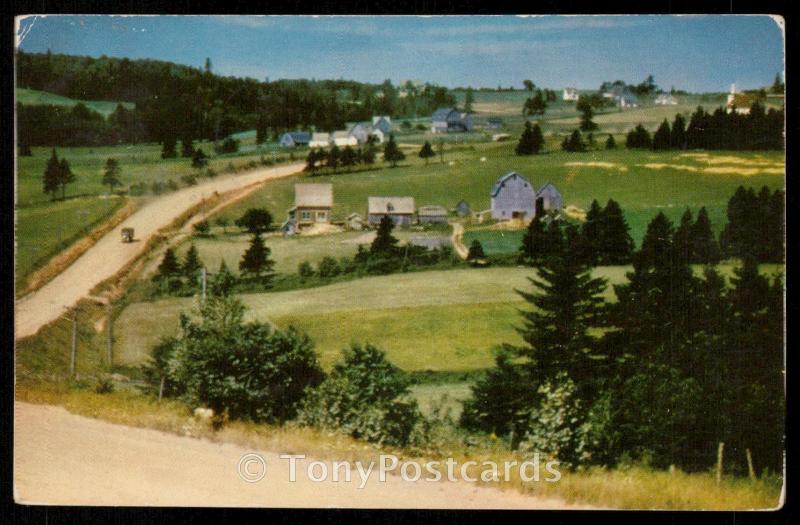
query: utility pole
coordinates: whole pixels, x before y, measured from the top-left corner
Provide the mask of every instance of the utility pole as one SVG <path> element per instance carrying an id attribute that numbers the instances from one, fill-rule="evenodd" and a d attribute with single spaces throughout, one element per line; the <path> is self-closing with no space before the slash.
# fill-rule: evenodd
<path id="1" fill-rule="evenodd" d="M 77 343 L 78 315 L 78 311 L 76 308 L 73 315 L 72 332 L 71 348 L 70 369 L 70 374 L 74 379 L 76 376 L 76 365 Z"/>
<path id="2" fill-rule="evenodd" d="M 113 364 L 113 315 L 112 317 L 113 309 L 112 305 L 109 299 L 107 311 L 107 355 L 108 365 L 109 371 L 112 370 Z"/>
<path id="3" fill-rule="evenodd" d="M 207 277 L 207 272 L 205 267 L 203 266 L 201 269 L 201 299 L 204 304 L 206 299 Z"/>

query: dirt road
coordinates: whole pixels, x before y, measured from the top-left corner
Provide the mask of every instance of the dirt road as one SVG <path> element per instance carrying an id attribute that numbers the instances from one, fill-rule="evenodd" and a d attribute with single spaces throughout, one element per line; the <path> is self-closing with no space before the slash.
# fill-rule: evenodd
<path id="1" fill-rule="evenodd" d="M 455 222 L 451 222 L 452 230 L 451 242 L 456 252 L 462 259 L 466 259 L 468 255 L 468 250 L 465 246 L 463 242 L 464 227 L 461 223 Z"/>
<path id="2" fill-rule="evenodd" d="M 161 228 L 168 225 L 182 214 L 205 199 L 211 197 L 214 192 L 223 193 L 266 181 L 291 175 L 300 171 L 304 164 L 297 163 L 285 166 L 261 169 L 240 175 L 221 177 L 160 197 L 145 205 L 98 241 L 65 270 L 37 291 L 21 299 L 16 304 L 15 313 L 16 339 L 33 335 L 43 326 L 52 321 L 84 297 L 98 284 L 114 275 L 132 261 L 142 254 L 149 239 Z M 123 227 L 134 227 L 136 242 L 124 244 L 120 241 L 120 234 Z"/>
<path id="3" fill-rule="evenodd" d="M 376 469 L 360 489 L 361 480 L 354 466 L 351 482 L 332 480 L 332 466 L 326 481 L 310 481 L 307 467 L 313 458 L 297 459 L 295 482 L 290 481 L 289 460 L 280 458 L 282 452 L 255 451 L 232 445 L 108 423 L 72 414 L 60 407 L 16 403 L 14 437 L 14 493 L 17 502 L 46 504 L 192 506 L 408 508 L 509 508 L 513 509 L 566 508 L 562 501 L 531 497 L 512 490 L 478 487 L 466 482 L 428 481 L 407 481 L 390 473 L 382 483 Z M 265 476 L 259 482 L 246 482 L 238 475 L 243 455 L 257 453 L 267 464 Z M 256 464 L 240 468 L 255 475 L 264 471 Z M 312 474 L 320 477 L 321 469 Z"/>

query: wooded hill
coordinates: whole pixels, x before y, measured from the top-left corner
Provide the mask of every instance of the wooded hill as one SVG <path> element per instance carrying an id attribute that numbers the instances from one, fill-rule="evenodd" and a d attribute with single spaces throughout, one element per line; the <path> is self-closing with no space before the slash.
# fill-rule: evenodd
<path id="1" fill-rule="evenodd" d="M 421 87 L 410 85 L 404 87 L 404 97 L 388 80 L 381 84 L 370 84 L 347 80 L 292 80 L 260 81 L 248 78 L 225 77 L 212 73 L 210 60 L 204 69 L 155 60 L 135 60 L 104 57 L 96 58 L 47 53 L 27 53 L 20 51 L 17 55 L 17 87 L 40 90 L 80 100 L 108 100 L 132 102 L 136 105 L 133 111 L 118 107 L 113 122 L 101 123 L 91 112 L 58 110 L 63 117 L 93 122 L 79 127 L 92 129 L 92 133 L 83 133 L 81 140 L 87 144 L 115 143 L 122 139 L 149 141 L 197 139 L 219 140 L 235 132 L 256 128 L 260 139 L 298 128 L 328 131 L 342 128 L 345 122 L 368 120 L 374 115 L 405 116 L 429 115 L 436 107 L 456 104 L 447 88 L 428 84 Z M 60 145 L 76 139 L 58 134 L 42 135 L 29 128 L 38 124 L 55 124 L 60 115 L 42 115 L 40 111 L 34 114 L 24 114 L 19 123 L 21 141 L 33 145 Z M 52 114 L 57 106 L 47 106 Z"/>

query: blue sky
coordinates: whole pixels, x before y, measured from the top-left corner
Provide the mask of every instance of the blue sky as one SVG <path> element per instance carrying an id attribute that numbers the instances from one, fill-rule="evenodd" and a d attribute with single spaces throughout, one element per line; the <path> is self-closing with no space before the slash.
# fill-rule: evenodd
<path id="1" fill-rule="evenodd" d="M 641 81 L 651 73 L 659 86 L 699 91 L 726 91 L 733 82 L 744 89 L 771 84 L 776 73 L 784 70 L 783 39 L 779 25 L 767 16 L 630 16 L 608 17 L 582 16 L 559 17 L 473 16 L 442 17 L 156 16 L 61 16 L 31 17 L 21 20 L 17 39 L 22 50 L 86 55 L 160 59 L 201 67 L 208 56 L 216 73 L 257 78 L 343 78 L 377 83 L 389 78 L 395 83 L 407 79 L 418 79 L 450 86 L 520 86 L 523 79 L 532 79 L 538 86 L 597 88 L 603 80 Z"/>

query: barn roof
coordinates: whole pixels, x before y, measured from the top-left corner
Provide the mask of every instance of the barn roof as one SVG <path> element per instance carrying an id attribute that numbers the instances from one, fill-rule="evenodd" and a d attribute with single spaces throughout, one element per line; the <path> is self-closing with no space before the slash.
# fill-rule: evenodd
<path id="1" fill-rule="evenodd" d="M 413 197 L 368 197 L 368 214 L 384 214 L 390 212 L 396 214 L 413 214 L 415 211 L 415 201 Z"/>
<path id="2" fill-rule="evenodd" d="M 537 195 L 542 193 L 543 192 L 547 189 L 551 189 L 557 193 L 560 194 L 559 190 L 557 189 L 555 185 L 548 181 L 536 192 Z"/>
<path id="3" fill-rule="evenodd" d="M 440 108 L 433 112 L 432 116 L 432 120 L 438 120 L 436 121 L 446 120 L 451 113 L 455 111 L 453 107 L 447 108 Z"/>
<path id="4" fill-rule="evenodd" d="M 430 206 L 423 206 L 419 208 L 418 213 L 419 216 L 446 216 L 448 212 L 445 208 L 441 206 L 432 205 Z"/>
<path id="5" fill-rule="evenodd" d="M 518 177 L 529 184 L 531 183 L 523 176 L 517 172 L 511 171 L 500 177 L 495 183 L 492 188 L 491 193 L 491 197 L 496 197 L 500 190 L 503 186 L 506 181 L 512 178 Z"/>
<path id="6" fill-rule="evenodd" d="M 307 132 L 290 132 L 286 133 L 291 137 L 294 142 L 299 143 L 308 143 L 311 139 L 311 134 Z"/>
<path id="7" fill-rule="evenodd" d="M 333 188 L 332 184 L 316 183 L 314 184 L 295 184 L 295 206 L 310 207 L 333 207 Z"/>

